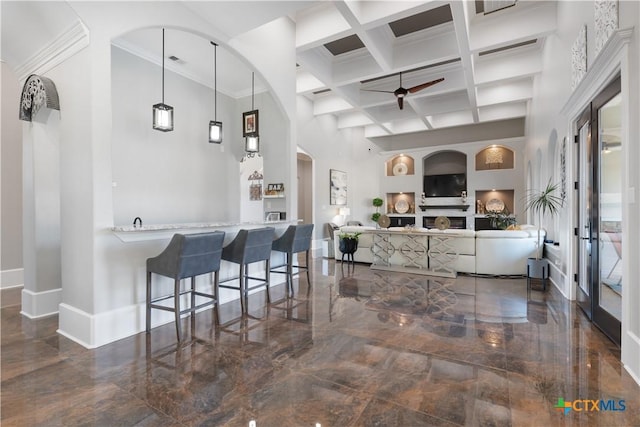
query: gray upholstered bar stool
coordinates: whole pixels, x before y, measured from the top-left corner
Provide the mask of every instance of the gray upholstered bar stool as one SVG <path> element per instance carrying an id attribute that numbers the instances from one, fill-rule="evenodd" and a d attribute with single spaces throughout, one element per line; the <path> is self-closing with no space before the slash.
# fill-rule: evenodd
<path id="1" fill-rule="evenodd" d="M 244 229 L 240 230 L 234 240 L 224 247 L 221 259 L 239 264 L 238 287 L 220 284 L 220 287 L 225 288 L 239 290 L 240 292 L 241 309 L 243 314 L 248 313 L 248 292 L 259 287 L 266 286 L 267 297 L 267 301 L 270 301 L 269 287 L 269 277 L 271 248 L 275 229 L 271 227 L 263 227 L 265 228 L 252 229 L 248 230 Z M 248 273 L 248 266 L 250 264 L 262 261 L 266 262 L 265 274 L 265 278 L 251 277 Z M 259 281 L 259 284 L 249 287 L 249 279 Z M 237 279 L 236 278 L 226 280 L 222 283 Z"/>
<path id="2" fill-rule="evenodd" d="M 163 252 L 156 257 L 147 259 L 146 318 L 146 332 L 150 333 L 151 323 L 151 308 L 174 312 L 178 342 L 182 339 L 180 320 L 181 315 L 188 312 L 194 313 L 198 309 L 211 305 L 217 306 L 218 300 L 219 271 L 225 233 L 216 230 L 216 232 L 182 235 L 184 234 L 175 234 Z M 160 297 L 152 298 L 152 273 L 168 277 L 174 279 L 174 294 Z M 196 290 L 195 276 L 214 272 L 214 295 Z M 191 297 L 191 304 L 189 308 L 180 309 L 180 296 L 188 293 Z M 180 280 L 191 277 L 191 288 L 181 292 Z M 155 303 L 174 297 L 174 303 L 173 307 Z M 196 296 L 208 298 L 206 302 L 196 305 Z M 216 319 L 218 315 L 216 306 Z"/>
<path id="3" fill-rule="evenodd" d="M 299 274 L 301 270 L 306 270 L 307 280 L 310 286 L 309 269 L 309 252 L 314 224 L 306 224 L 302 225 L 290 225 L 283 235 L 273 241 L 272 250 L 275 251 L 285 253 L 286 257 L 286 263 L 280 266 L 274 267 L 270 272 L 277 273 L 286 274 L 287 292 L 294 293 L 293 286 L 293 276 Z M 305 252 L 306 262 L 306 266 L 293 265 L 293 255 L 301 252 Z M 280 271 L 281 267 L 286 267 L 286 271 Z M 295 267 L 297 271 L 294 274 L 293 270 Z"/>

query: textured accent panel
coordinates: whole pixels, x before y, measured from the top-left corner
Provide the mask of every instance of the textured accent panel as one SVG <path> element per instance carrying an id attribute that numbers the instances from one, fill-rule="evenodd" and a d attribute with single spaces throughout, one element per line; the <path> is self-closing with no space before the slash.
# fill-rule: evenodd
<path id="1" fill-rule="evenodd" d="M 595 55 L 597 56 L 613 32 L 618 29 L 618 0 L 595 0 L 594 3 L 595 39 Z"/>
<path id="2" fill-rule="evenodd" d="M 26 81 L 23 87 L 20 105 L 19 119 L 25 121 L 32 121 L 32 119 L 43 106 L 51 109 L 60 110 L 59 101 L 57 90 L 53 81 L 47 78 L 33 74 Z"/>
<path id="3" fill-rule="evenodd" d="M 585 24 L 581 29 L 571 48 L 571 89 L 574 90 L 587 72 L 587 28 Z"/>

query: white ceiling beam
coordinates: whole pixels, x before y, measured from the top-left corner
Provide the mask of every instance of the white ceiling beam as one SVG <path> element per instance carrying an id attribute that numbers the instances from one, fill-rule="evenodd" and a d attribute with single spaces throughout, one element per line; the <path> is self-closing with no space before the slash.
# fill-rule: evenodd
<path id="1" fill-rule="evenodd" d="M 479 117 L 477 107 L 474 76 L 474 65 L 471 59 L 471 55 L 469 43 L 469 36 L 465 16 L 465 10 L 461 1 L 450 3 L 459 51 L 462 62 L 462 67 L 465 72 L 466 85 L 473 122 L 479 122 Z"/>
<path id="2" fill-rule="evenodd" d="M 384 39 L 378 36 L 373 36 L 364 29 L 349 6 L 342 1 L 335 1 L 335 6 L 340 12 L 345 20 L 351 25 L 353 31 L 361 40 L 372 57 L 383 71 L 388 71 L 391 67 L 391 51 L 389 43 L 385 43 Z"/>
<path id="3" fill-rule="evenodd" d="M 329 114 L 353 109 L 354 107 L 346 101 L 341 97 L 331 93 L 327 93 L 317 97 L 313 103 L 313 111 L 314 115 Z"/>
<path id="4" fill-rule="evenodd" d="M 325 85 L 311 73 L 305 70 L 298 69 L 296 79 L 296 94 L 302 94 L 309 93 L 323 89 Z"/>
<path id="5" fill-rule="evenodd" d="M 492 105 L 479 108 L 479 114 L 482 122 L 500 120 L 518 117 L 526 117 L 527 113 L 527 101 L 522 102 L 510 103 Z"/>
<path id="6" fill-rule="evenodd" d="M 436 129 L 446 127 L 458 126 L 463 125 L 471 124 L 475 121 L 473 112 L 469 111 L 459 111 L 451 113 L 429 116 L 428 118 Z"/>
<path id="7" fill-rule="evenodd" d="M 529 78 L 515 81 L 493 85 L 479 87 L 477 88 L 478 98 L 478 106 L 484 106 L 509 102 L 518 101 L 531 99 L 533 96 L 533 79 Z"/>
<path id="8" fill-rule="evenodd" d="M 352 31 L 350 25 L 336 8 L 332 2 L 323 2 L 319 5 L 302 11 L 296 14 L 296 48 L 299 52 L 313 48 L 323 44 L 341 34 L 347 35 Z"/>
<path id="9" fill-rule="evenodd" d="M 490 56 L 485 58 L 480 58 L 475 61 L 475 68 L 476 84 L 480 85 L 496 81 L 526 76 L 530 76 L 541 73 L 543 68 L 542 53 L 542 49 L 530 49 L 526 48 L 521 51 L 506 55 L 507 52 Z"/>
<path id="10" fill-rule="evenodd" d="M 358 111 L 354 112 L 349 112 L 342 114 L 338 115 L 338 129 L 353 127 L 366 126 L 374 123 L 367 115 L 366 115 L 361 112 Z"/>
<path id="11" fill-rule="evenodd" d="M 469 29 L 470 41 L 470 47 L 473 52 L 477 52 L 510 44 L 514 42 L 530 40 L 530 39 L 544 37 L 554 32 L 557 27 L 556 2 L 540 1 L 542 2 L 518 2 L 516 6 L 494 14 L 478 17 L 472 21 Z"/>

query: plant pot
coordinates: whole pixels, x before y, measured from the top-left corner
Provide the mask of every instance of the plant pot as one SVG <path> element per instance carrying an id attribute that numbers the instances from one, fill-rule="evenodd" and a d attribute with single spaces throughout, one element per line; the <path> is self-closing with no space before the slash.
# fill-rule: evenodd
<path id="1" fill-rule="evenodd" d="M 358 241 L 357 239 L 349 238 L 341 238 L 339 242 L 339 246 L 340 250 L 343 254 L 352 254 L 357 251 L 358 245 Z"/>
<path id="2" fill-rule="evenodd" d="M 549 278 L 549 264 L 547 259 L 543 258 L 539 259 L 533 258 L 528 258 L 527 263 L 527 278 L 545 279 Z"/>

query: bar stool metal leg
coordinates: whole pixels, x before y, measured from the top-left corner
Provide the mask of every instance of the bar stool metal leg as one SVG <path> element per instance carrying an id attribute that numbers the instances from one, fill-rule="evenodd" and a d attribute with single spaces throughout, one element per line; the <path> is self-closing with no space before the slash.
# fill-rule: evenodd
<path id="1" fill-rule="evenodd" d="M 181 313 L 180 304 L 180 279 L 175 279 L 174 284 L 175 288 L 174 292 L 175 322 L 178 342 L 182 340 L 180 320 L 180 311 Z"/>

